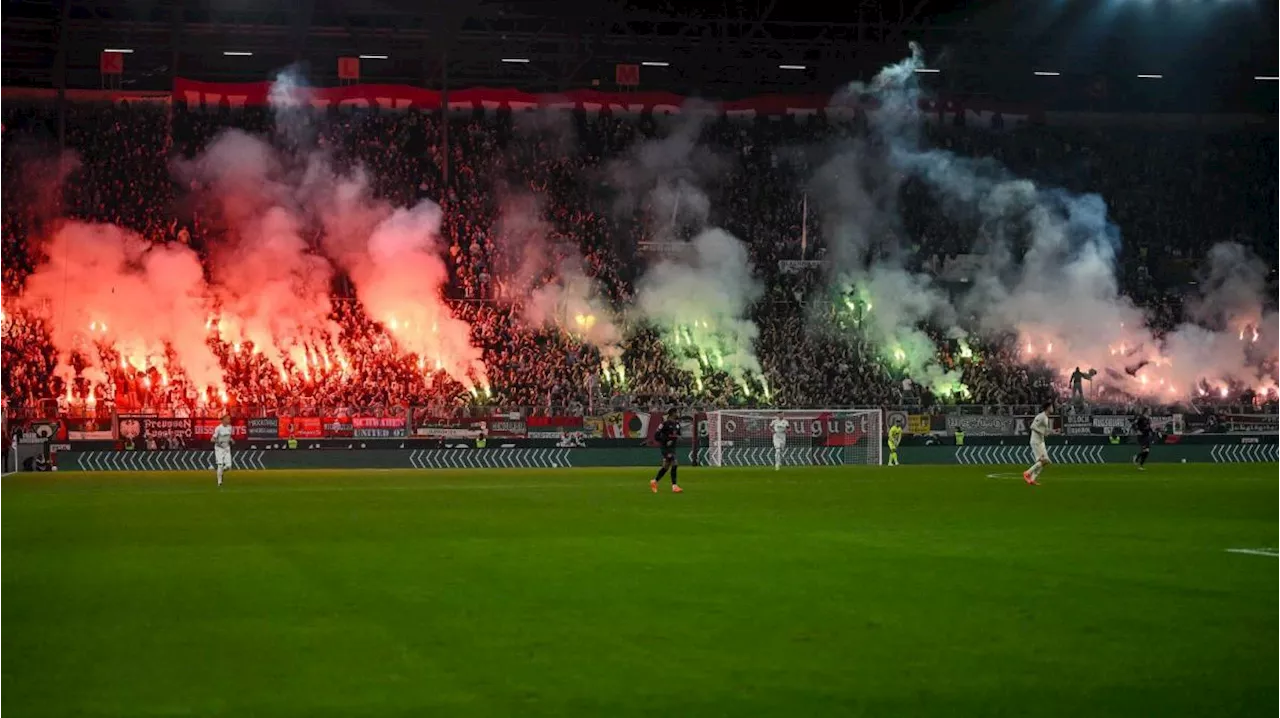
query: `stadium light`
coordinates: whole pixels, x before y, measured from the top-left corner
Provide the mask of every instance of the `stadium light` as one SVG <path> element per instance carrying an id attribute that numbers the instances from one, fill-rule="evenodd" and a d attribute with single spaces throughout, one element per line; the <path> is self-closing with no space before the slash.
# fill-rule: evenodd
<path id="1" fill-rule="evenodd" d="M 502 58 L 501 62 L 505 63 L 509 63 L 526 64 L 530 62 L 528 58 Z"/>
<path id="2" fill-rule="evenodd" d="M 1254 79 L 1258 81 L 1280 81 L 1280 76 L 1255 76 Z"/>
<path id="3" fill-rule="evenodd" d="M 358 56 L 359 59 L 378 60 L 385 60 L 389 59 L 389 55 L 371 54 L 362 54 Z"/>
<path id="4" fill-rule="evenodd" d="M 1053 77 L 1060 76 L 1061 73 L 1056 71 L 1035 71 L 1032 73 L 1036 76 L 1047 77 Z"/>
<path id="5" fill-rule="evenodd" d="M 1163 79 L 1163 74 L 1138 74 L 1137 77 L 1141 79 Z"/>
<path id="6" fill-rule="evenodd" d="M 245 57 L 254 55 L 253 53 L 248 51 L 224 51 L 223 54 L 225 56 L 245 56 Z"/>
<path id="7" fill-rule="evenodd" d="M 940 73 L 940 70 L 935 68 L 925 68 L 915 68 L 914 72 L 921 74 L 935 74 Z"/>
<path id="8" fill-rule="evenodd" d="M 131 54 L 135 51 L 133 49 L 123 48 L 104 48 L 103 52 L 110 53 Z"/>
<path id="9" fill-rule="evenodd" d="M 780 64 L 777 68 L 784 70 L 803 70 L 807 69 L 805 65 L 791 64 Z"/>
<path id="10" fill-rule="evenodd" d="M 670 63 L 663 61 L 642 61 L 641 65 L 648 67 L 668 67 Z"/>

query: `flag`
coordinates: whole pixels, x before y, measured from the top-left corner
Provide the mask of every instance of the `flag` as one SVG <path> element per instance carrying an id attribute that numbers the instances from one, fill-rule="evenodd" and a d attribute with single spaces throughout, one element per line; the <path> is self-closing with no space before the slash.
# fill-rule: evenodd
<path id="1" fill-rule="evenodd" d="M 803 196 L 802 205 L 802 222 L 801 245 L 801 259 L 804 260 L 807 248 L 807 192 L 805 192 Z"/>

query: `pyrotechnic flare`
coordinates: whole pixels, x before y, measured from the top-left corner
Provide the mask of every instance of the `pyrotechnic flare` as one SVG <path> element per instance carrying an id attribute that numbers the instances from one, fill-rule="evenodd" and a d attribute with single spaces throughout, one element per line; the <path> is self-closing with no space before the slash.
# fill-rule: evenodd
<path id="1" fill-rule="evenodd" d="M 329 172 L 313 169 L 307 191 L 326 204 L 321 216 L 326 230 L 321 238 L 326 249 L 349 274 L 363 307 L 386 327 L 401 349 L 433 363 L 471 391 L 477 386 L 487 392 L 488 381 L 479 349 L 472 342 L 469 324 L 455 317 L 441 295 L 448 278 L 439 231 L 441 212 L 438 206 L 426 200 L 409 209 L 394 208 L 369 196 L 362 174 L 337 180 Z"/>

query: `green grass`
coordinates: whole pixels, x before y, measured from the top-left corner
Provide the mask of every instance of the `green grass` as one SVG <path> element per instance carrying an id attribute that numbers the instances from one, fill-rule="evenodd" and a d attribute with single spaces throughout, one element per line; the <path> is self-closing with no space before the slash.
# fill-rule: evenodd
<path id="1" fill-rule="evenodd" d="M 1036 489 L 982 467 L 683 471 L 684 495 L 648 493 L 649 469 L 456 472 L 239 472 L 218 492 L 208 474 L 57 474 L 3 479 L 3 711 L 11 716 L 300 716 L 672 716 L 1160 716 L 1275 716 L 1277 712 L 1277 558 L 1224 553 L 1224 548 L 1277 546 L 1276 466 L 1158 466 L 1142 475 L 1127 467 L 1050 467 Z"/>

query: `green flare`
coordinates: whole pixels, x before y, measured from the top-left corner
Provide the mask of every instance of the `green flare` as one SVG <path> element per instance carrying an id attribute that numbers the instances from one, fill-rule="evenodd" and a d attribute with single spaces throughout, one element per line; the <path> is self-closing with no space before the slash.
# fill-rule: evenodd
<path id="1" fill-rule="evenodd" d="M 703 390 L 708 375 L 718 382 L 720 372 L 728 375 L 738 384 L 749 381 L 759 370 L 758 364 L 752 355 L 752 346 L 757 333 L 757 328 L 746 319 L 719 317 L 681 317 L 671 323 L 659 326 L 666 348 L 677 366 L 693 375 L 698 389 Z M 744 385 L 743 389 L 749 392 L 754 390 Z"/>
<path id="2" fill-rule="evenodd" d="M 908 301 L 903 312 L 891 304 L 889 314 L 873 313 L 876 301 L 896 301 L 887 291 L 898 289 L 893 281 L 879 282 L 875 276 L 846 276 L 832 298 L 836 331 L 847 335 L 851 343 L 875 347 L 885 368 L 898 378 L 910 378 L 914 383 L 928 388 L 939 397 L 968 397 L 968 388 L 960 383 L 961 369 L 943 361 L 926 325 L 928 319 Z M 960 339 L 957 358 L 966 361 L 981 361 L 964 339 Z"/>

